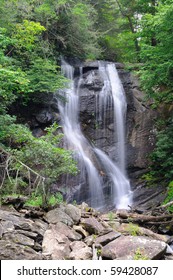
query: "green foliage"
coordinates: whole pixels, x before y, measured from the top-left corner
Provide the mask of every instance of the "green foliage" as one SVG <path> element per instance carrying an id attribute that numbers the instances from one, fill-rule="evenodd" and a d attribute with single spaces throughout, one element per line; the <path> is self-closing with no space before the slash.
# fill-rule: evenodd
<path id="1" fill-rule="evenodd" d="M 20 196 L 20 194 L 25 194 L 28 186 L 28 183 L 24 181 L 21 177 L 15 178 L 9 176 L 9 177 L 6 178 L 3 184 L 3 188 L 0 191 L 1 196 L 5 196 L 11 194 L 9 195 L 16 196 Z"/>
<path id="2" fill-rule="evenodd" d="M 39 207 L 43 207 L 45 206 L 44 203 L 43 195 L 39 195 L 35 193 L 32 193 L 31 197 L 26 201 L 25 206 Z M 55 193 L 57 194 L 48 196 L 47 201 L 47 205 L 46 205 L 47 207 L 52 206 L 56 206 L 58 204 L 63 203 L 63 197 L 61 193 Z"/>
<path id="3" fill-rule="evenodd" d="M 57 89 L 62 88 L 64 87 L 65 79 L 58 71 L 58 67 L 56 66 L 55 62 L 50 60 L 46 60 L 42 58 L 38 58 L 34 60 L 30 66 L 30 68 L 27 72 L 27 76 L 30 81 L 30 82 L 29 86 L 31 91 L 35 93 L 53 93 L 57 91 Z"/>
<path id="4" fill-rule="evenodd" d="M 22 21 L 24 22 L 16 24 L 14 27 L 13 37 L 15 41 L 15 47 L 20 49 L 21 48 L 25 48 L 28 50 L 32 50 L 32 49 L 35 45 L 35 41 L 39 39 L 38 38 L 37 35 L 41 35 L 42 32 L 46 30 L 44 26 L 43 26 L 38 22 L 36 22 L 25 20 Z"/>
<path id="5" fill-rule="evenodd" d="M 28 80 L 26 75 L 20 68 L 13 65 L 13 60 L 7 56 L 5 55 L 5 51 L 9 48 L 7 47 L 15 41 L 11 39 L 6 35 L 6 30 L 1 28 L 0 29 L 0 48 L 1 46 L 0 55 L 0 114 L 5 113 L 7 107 L 13 103 L 17 97 L 24 94 L 29 92 L 29 80 Z"/>
<path id="6" fill-rule="evenodd" d="M 50 205 L 55 206 L 57 204 L 63 203 L 63 195 L 62 194 L 58 192 L 59 193 L 54 194 L 56 195 L 51 195 L 49 198 L 48 202 Z"/>
<path id="7" fill-rule="evenodd" d="M 58 147 L 59 142 L 62 137 L 62 134 L 57 134 L 57 130 L 58 126 L 55 124 L 47 129 L 47 134 L 39 138 L 33 137 L 31 133 L 27 127 L 23 125 L 15 124 L 15 118 L 10 117 L 8 114 L 4 116 L 0 116 L 0 142 L 3 143 L 5 148 L 11 155 L 8 160 L 7 171 L 8 179 L 12 185 L 14 177 L 15 181 L 15 192 L 18 185 L 19 187 L 19 180 L 27 180 L 28 184 L 30 183 L 35 186 L 40 185 L 43 189 L 46 194 L 49 188 L 49 187 L 53 182 L 57 181 L 59 176 L 66 173 L 75 175 L 77 172 L 76 162 L 73 160 L 71 152 L 67 151 L 62 148 Z M 9 187 L 8 183 L 7 185 L 8 189 Z M 7 182 L 5 180 L 5 185 Z"/>
<path id="8" fill-rule="evenodd" d="M 64 84 L 64 77 L 60 74 L 59 70 L 54 61 L 55 60 L 47 59 L 37 56 L 36 58 L 35 47 L 35 40 L 38 39 L 36 35 L 45 29 L 41 25 L 32 22 L 24 21 L 24 30 L 22 25 L 19 29 L 13 36 L 13 39 L 10 39 L 6 34 L 6 29 L 0 29 L 0 44 L 2 48 L 0 55 L 0 112 L 5 113 L 6 109 L 16 100 L 22 100 L 22 102 L 29 100 L 32 96 L 32 92 L 34 96 L 39 93 L 54 93 L 58 88 L 62 88 Z M 8 56 L 8 52 L 11 56 L 12 52 L 14 54 L 14 58 Z M 10 46 L 10 51 L 7 50 Z M 4 54 L 8 51 L 7 55 Z"/>
<path id="9" fill-rule="evenodd" d="M 128 231 L 130 235 L 135 236 L 137 236 L 139 233 L 139 226 L 135 224 L 131 223 L 128 223 L 127 231 Z"/>
<path id="10" fill-rule="evenodd" d="M 113 212 L 109 212 L 108 215 L 109 221 L 113 221 L 115 217 L 115 214 Z"/>
<path id="11" fill-rule="evenodd" d="M 0 66 L 0 112 L 3 113 L 9 105 L 11 105 L 15 100 L 19 96 L 25 94 L 23 93 L 27 94 L 30 90 L 29 89 L 29 81 L 27 78 L 25 73 L 21 71 L 21 69 L 14 70 L 10 69 L 12 67 L 7 67 L 5 68 Z"/>
<path id="12" fill-rule="evenodd" d="M 143 175 L 142 175 L 141 179 L 144 180 L 145 180 L 146 186 L 149 187 L 153 187 L 157 185 L 158 181 L 158 179 L 156 175 L 155 177 L 155 172 L 151 171 L 149 171 L 149 172 Z"/>
<path id="13" fill-rule="evenodd" d="M 32 194 L 30 198 L 26 201 L 25 206 L 40 207 L 43 205 L 43 200 L 42 195 L 36 196 L 38 195 Z"/>
<path id="14" fill-rule="evenodd" d="M 102 254 L 102 248 L 97 248 L 97 255 L 99 258 Z"/>
<path id="15" fill-rule="evenodd" d="M 59 17 L 61 22 L 61 37 L 63 33 L 65 35 L 62 41 L 65 47 L 64 51 L 64 55 L 77 57 L 83 59 L 95 59 L 100 55 L 100 50 L 97 42 L 97 38 L 98 34 L 96 30 L 94 30 L 94 24 L 96 20 L 95 9 L 91 5 L 87 3 L 83 3 L 80 1 L 74 1 L 74 3 L 70 3 L 65 12 L 63 11 L 59 13 Z M 68 15 L 67 13 L 68 10 Z"/>
<path id="16" fill-rule="evenodd" d="M 172 170 L 173 164 L 173 140 L 172 142 L 173 136 L 173 121 L 171 118 L 170 120 L 166 125 L 165 129 L 161 131 L 158 133 L 156 147 L 152 155 L 153 165 L 152 164 L 152 169 L 158 177 L 159 178 L 171 180 L 173 179 L 173 168 Z"/>
<path id="17" fill-rule="evenodd" d="M 145 255 L 142 253 L 140 248 L 138 248 L 135 253 L 133 260 L 149 260 L 149 258 Z"/>
<path id="18" fill-rule="evenodd" d="M 171 181 L 168 186 L 167 193 L 167 195 L 163 203 L 163 205 L 168 203 L 172 201 L 173 201 L 173 181 Z M 173 212 L 173 205 L 169 206 L 167 208 L 172 214 Z"/>
<path id="19" fill-rule="evenodd" d="M 160 102 L 166 101 L 170 103 L 173 99 L 172 91 L 173 87 L 172 72 L 173 74 L 173 55 L 172 51 L 173 37 L 172 31 L 173 25 L 172 17 L 173 19 L 173 6 L 166 3 L 159 3 L 156 9 L 155 14 L 150 15 L 146 14 L 142 20 L 141 43 L 141 59 L 144 63 L 140 71 L 141 79 L 143 87 L 150 97 L 153 97 Z M 154 39 L 154 45 L 152 43 Z"/>

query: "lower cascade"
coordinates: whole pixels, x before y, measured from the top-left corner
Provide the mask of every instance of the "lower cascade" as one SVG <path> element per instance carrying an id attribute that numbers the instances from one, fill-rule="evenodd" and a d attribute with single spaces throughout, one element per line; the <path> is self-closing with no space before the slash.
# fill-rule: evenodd
<path id="1" fill-rule="evenodd" d="M 106 128 L 109 111 L 107 108 L 111 108 L 113 121 L 113 134 L 115 146 L 114 152 L 109 156 L 105 150 L 99 146 L 99 143 L 96 145 L 87 139 L 82 131 L 81 127 L 79 114 L 80 100 L 80 92 L 84 82 L 84 74 L 83 67 L 79 67 L 79 74 L 76 78 L 74 67 L 68 64 L 66 61 L 62 60 L 62 72 L 69 80 L 67 87 L 61 94 L 67 99 L 67 102 L 59 102 L 59 108 L 65 137 L 64 146 L 74 152 L 74 156 L 78 163 L 79 175 L 73 180 L 76 190 L 75 198 L 80 202 L 80 195 L 83 191 L 84 185 L 87 185 L 88 195 L 87 203 L 92 207 L 99 209 L 104 209 L 107 205 L 107 197 L 111 202 L 112 206 L 118 209 L 122 208 L 127 209 L 132 203 L 132 195 L 129 182 L 126 174 L 125 163 L 125 130 L 126 104 L 126 100 L 124 90 L 114 63 L 104 62 L 98 62 L 98 74 L 103 84 L 101 91 L 95 93 L 95 110 L 94 114 L 96 119 L 96 124 L 102 126 L 106 134 Z M 87 78 L 87 84 L 92 83 L 94 72 L 91 71 Z M 68 187 L 70 178 L 66 175 L 65 183 Z"/>

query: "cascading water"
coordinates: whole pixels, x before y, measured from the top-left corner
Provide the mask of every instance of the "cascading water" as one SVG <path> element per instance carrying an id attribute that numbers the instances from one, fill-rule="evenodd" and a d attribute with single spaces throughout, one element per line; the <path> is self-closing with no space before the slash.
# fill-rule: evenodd
<path id="1" fill-rule="evenodd" d="M 122 173 L 125 174 L 125 144 L 124 127 L 125 127 L 124 123 L 127 106 L 125 96 L 124 90 L 121 82 L 119 78 L 118 73 L 116 69 L 114 64 L 108 64 L 107 68 L 111 86 L 114 110 L 114 123 L 116 123 L 116 127 L 115 131 L 117 135 L 118 141 L 117 149 L 118 151 L 118 165 Z"/>
<path id="2" fill-rule="evenodd" d="M 96 122 L 102 122 L 104 126 L 106 126 L 107 106 L 111 107 L 114 113 L 113 122 L 115 138 L 117 139 L 117 151 L 115 160 L 110 159 L 108 155 L 97 147 L 93 148 L 84 136 L 81 130 L 78 117 L 79 113 L 79 103 L 80 87 L 83 80 L 82 70 L 80 72 L 80 76 L 76 83 L 74 76 L 74 68 L 62 60 L 62 71 L 67 78 L 71 80 L 65 92 L 68 99 L 67 104 L 59 104 L 59 108 L 63 124 L 64 133 L 67 141 L 67 148 L 71 149 L 75 151 L 75 155 L 79 164 L 80 174 L 80 178 L 88 182 L 90 194 L 90 206 L 97 208 L 102 208 L 106 207 L 103 194 L 104 184 L 103 179 L 100 175 L 100 173 L 93 162 L 93 154 L 97 155 L 97 157 L 109 181 L 110 196 L 112 197 L 113 203 L 116 208 L 126 208 L 131 204 L 130 191 L 130 185 L 125 173 L 125 159 L 124 136 L 124 121 L 126 110 L 126 104 L 125 97 L 122 85 L 117 73 L 117 71 L 113 63 L 107 63 L 105 64 L 99 63 L 99 73 L 103 82 L 103 86 L 96 98 L 96 104 L 99 108 L 99 112 Z M 92 80 L 92 76 L 89 78 Z"/>
<path id="3" fill-rule="evenodd" d="M 63 127 L 65 136 L 68 144 L 68 148 L 75 150 L 77 159 L 79 164 L 79 169 L 82 177 L 87 177 L 84 179 L 88 181 L 89 187 L 91 200 L 90 201 L 91 206 L 97 208 L 102 208 L 104 204 L 104 199 L 102 186 L 103 184 L 98 172 L 93 163 L 91 159 L 90 152 L 91 147 L 86 139 L 82 133 L 79 122 L 78 118 L 79 110 L 79 96 L 78 92 L 80 88 L 80 85 L 82 77 L 82 72 L 80 75 L 77 86 L 75 86 L 74 77 L 74 71 L 73 67 L 68 64 L 64 61 L 62 61 L 62 71 L 66 77 L 70 80 L 69 86 L 66 90 L 66 93 L 68 100 L 65 105 L 60 103 L 59 107 L 60 113 L 63 120 Z"/>
<path id="4" fill-rule="evenodd" d="M 114 118 L 113 122 L 114 130 L 115 137 L 117 138 L 116 151 L 116 160 L 112 160 L 101 150 L 96 148 L 95 151 L 102 163 L 107 175 L 110 177 L 111 190 L 113 201 L 117 208 L 127 208 L 131 203 L 131 198 L 130 183 L 126 177 L 125 166 L 125 141 L 124 124 L 127 106 L 123 87 L 114 64 L 112 63 L 99 63 L 99 71 L 101 76 L 104 81 L 104 85 L 100 93 L 97 98 L 97 104 L 99 104 L 99 121 L 101 121 L 101 116 L 104 126 L 106 117 L 107 107 L 111 107 L 114 114 Z"/>

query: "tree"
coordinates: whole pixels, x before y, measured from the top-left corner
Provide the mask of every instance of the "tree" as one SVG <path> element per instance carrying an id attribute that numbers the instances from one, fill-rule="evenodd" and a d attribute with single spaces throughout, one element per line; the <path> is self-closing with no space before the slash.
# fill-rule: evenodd
<path id="1" fill-rule="evenodd" d="M 166 180 L 173 181 L 173 168 L 172 170 L 173 164 L 173 140 L 172 142 L 173 134 L 173 119 L 171 118 L 166 124 L 164 129 L 163 129 L 158 133 L 156 147 L 152 155 L 153 165 L 152 164 L 152 169 L 157 177 L 160 178 L 160 177 Z"/>
<path id="2" fill-rule="evenodd" d="M 77 171 L 76 163 L 72 157 L 72 153 L 58 146 L 59 142 L 63 135 L 57 133 L 58 124 L 53 124 L 47 131 L 46 135 L 39 138 L 35 138 L 26 126 L 15 123 L 15 118 L 8 115 L 5 115 L 0 117 L 0 143 L 1 141 L 0 153 L 8 156 L 2 168 L 4 168 L 4 174 L 1 179 L 1 185 L 0 189 L 1 195 L 7 192 L 16 193 L 21 193 L 21 185 L 25 186 L 24 191 L 30 194 L 33 192 L 38 191 L 47 196 L 52 183 L 57 182 L 60 175 L 67 173 L 75 175 Z M 10 191 L 9 187 L 9 182 L 14 182 Z M 7 187 L 3 186 L 7 185 Z"/>
<path id="3" fill-rule="evenodd" d="M 53 52 L 49 52 L 50 48 L 46 51 L 44 42 L 45 40 L 44 35 L 46 28 L 39 22 L 32 20 L 34 4 L 39 2 L 26 0 L 27 6 L 23 6 L 22 1 L 17 0 L 15 1 L 10 0 L 6 1 L 1 1 L 0 13 L 4 12 L 4 22 L 1 18 L 3 28 L 0 28 L 0 128 L 0 159 L 3 172 L 1 188 L 9 180 L 15 186 L 20 180 L 20 185 L 38 186 L 37 178 L 41 178 L 41 182 L 44 183 L 44 188 L 48 188 L 53 181 L 58 180 L 59 176 L 65 173 L 76 174 L 77 170 L 75 163 L 70 152 L 58 146 L 60 139 L 60 135 L 56 134 L 57 126 L 55 125 L 45 131 L 46 135 L 38 139 L 33 137 L 32 134 L 25 125 L 18 124 L 16 119 L 8 114 L 9 108 L 17 101 L 19 108 L 22 102 L 27 102 L 30 98 L 35 99 L 32 97 L 43 93 L 48 94 L 53 93 L 64 86 L 65 79 L 60 73 L 59 68 L 54 57 Z M 2 160 L 3 156 L 6 158 L 4 165 Z M 10 15 L 14 8 L 14 14 Z M 28 16 L 27 11 L 30 13 Z"/>
<path id="4" fill-rule="evenodd" d="M 173 5 L 167 3 L 172 3 L 172 1 L 163 1 L 163 3 L 158 3 L 158 6 L 154 15 L 148 14 L 145 15 L 142 20 L 141 45 L 141 59 L 144 64 L 140 72 L 143 87 L 150 97 L 153 97 L 156 101 L 161 102 L 165 101 L 170 103 L 173 99 L 172 93 L 173 85 L 172 75 L 173 73 L 173 54 L 172 50 L 173 38 L 172 30 L 173 26 L 172 22 L 173 16 Z M 156 40 L 157 44 L 151 44 L 153 33 Z"/>

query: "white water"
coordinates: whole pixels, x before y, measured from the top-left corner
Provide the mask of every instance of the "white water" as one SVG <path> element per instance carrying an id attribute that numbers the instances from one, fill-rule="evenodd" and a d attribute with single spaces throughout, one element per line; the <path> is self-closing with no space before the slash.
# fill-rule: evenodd
<path id="1" fill-rule="evenodd" d="M 117 147 L 118 153 L 118 165 L 122 173 L 125 174 L 125 134 L 124 130 L 125 126 L 124 121 L 125 123 L 125 116 L 127 107 L 124 90 L 116 69 L 114 64 L 108 64 L 107 68 L 111 86 L 114 108 L 114 123 L 116 124 L 116 128 L 115 130 L 117 135 L 118 141 Z"/>
<path id="2" fill-rule="evenodd" d="M 130 184 L 125 174 L 125 151 L 124 144 L 125 140 L 124 133 L 124 122 L 126 110 L 126 102 L 123 88 L 115 67 L 112 63 L 103 64 L 99 63 L 99 72 L 104 84 L 100 93 L 98 94 L 96 102 L 100 109 L 100 112 L 97 121 L 102 121 L 105 127 L 106 127 L 107 107 L 111 107 L 114 112 L 114 121 L 113 119 L 115 135 L 118 141 L 117 146 L 118 153 L 117 154 L 116 162 L 110 159 L 106 153 L 95 147 L 94 151 L 100 160 L 104 170 L 109 178 L 112 199 L 116 208 L 127 208 L 131 204 L 130 191 Z M 66 90 L 68 101 L 65 105 L 61 104 L 59 107 L 63 123 L 64 133 L 66 137 L 68 145 L 68 148 L 75 150 L 76 152 L 81 172 L 81 176 L 85 178 L 88 182 L 91 197 L 90 206 L 97 208 L 101 208 L 104 206 L 103 185 L 102 178 L 93 163 L 91 153 L 94 153 L 92 148 L 82 133 L 78 119 L 79 109 L 79 93 L 82 80 L 82 72 L 76 86 L 75 84 L 74 77 L 74 69 L 64 61 L 62 63 L 62 70 L 65 76 L 71 80 L 67 89 Z M 93 78 L 91 74 L 91 80 Z"/>
<path id="3" fill-rule="evenodd" d="M 89 146 L 90 146 L 88 142 L 82 133 L 78 119 L 79 107 L 79 96 L 78 91 L 79 91 L 82 78 L 81 74 L 77 86 L 75 86 L 74 81 L 74 74 L 73 67 L 69 65 L 64 61 L 62 61 L 62 71 L 67 78 L 71 80 L 69 86 L 66 90 L 68 100 L 64 107 L 64 104 L 59 105 L 61 116 L 63 120 L 63 125 L 64 133 L 68 143 L 68 148 L 75 150 L 78 159 L 80 171 L 81 171 L 81 176 L 87 175 L 87 178 L 89 186 L 91 199 L 90 203 L 92 207 L 98 208 L 103 207 L 104 203 L 103 191 L 102 188 L 103 184 L 97 170 L 91 160 L 90 155 Z"/>
<path id="4" fill-rule="evenodd" d="M 114 64 L 112 63 L 99 63 L 99 71 L 104 83 L 102 90 L 99 94 L 97 98 L 97 106 L 99 106 L 99 121 L 101 121 L 101 117 L 104 125 L 104 131 L 106 131 L 106 120 L 107 108 L 112 108 L 114 115 L 113 123 L 114 129 L 115 139 L 117 139 L 116 148 L 116 161 L 111 160 L 104 152 L 99 149 L 95 149 L 96 153 L 100 159 L 107 174 L 111 180 L 111 189 L 114 205 L 116 205 L 116 208 L 128 208 L 128 205 L 131 205 L 131 195 L 130 184 L 126 176 L 125 167 L 125 130 L 124 132 L 125 124 L 126 110 L 127 106 L 123 87 Z"/>
<path id="5" fill-rule="evenodd" d="M 128 180 L 115 163 L 103 152 L 99 149 L 95 148 L 95 151 L 97 155 L 98 155 L 102 162 L 105 170 L 107 174 L 110 178 L 111 180 L 111 191 L 113 199 L 114 205 L 116 205 L 116 208 L 119 209 L 127 209 L 129 204 L 131 204 L 130 197 L 130 184 Z"/>

